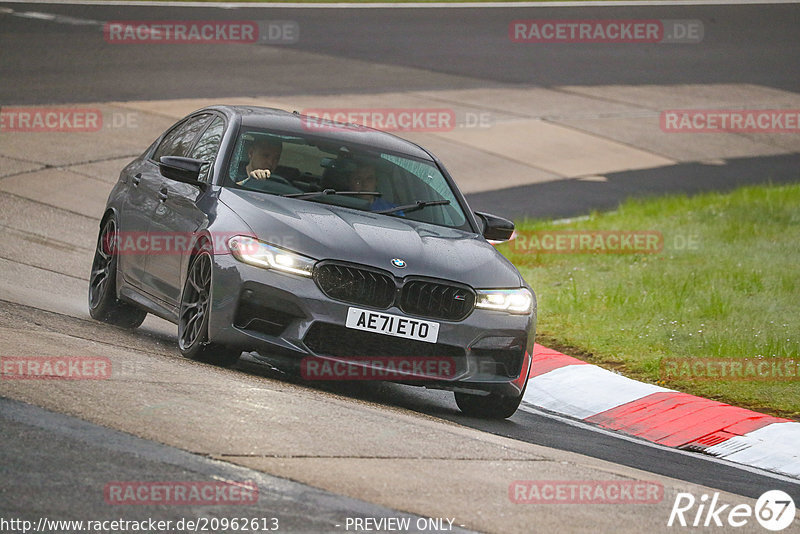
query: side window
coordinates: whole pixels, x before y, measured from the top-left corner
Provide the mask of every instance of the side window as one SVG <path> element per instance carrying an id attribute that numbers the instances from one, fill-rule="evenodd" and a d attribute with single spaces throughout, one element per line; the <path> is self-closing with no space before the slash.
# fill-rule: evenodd
<path id="1" fill-rule="evenodd" d="M 153 158 L 157 163 L 160 157 L 165 156 L 180 156 L 187 157 L 190 149 L 197 135 L 203 128 L 211 115 L 206 114 L 200 116 L 191 118 L 177 126 L 165 136 L 153 154 Z"/>
<path id="2" fill-rule="evenodd" d="M 225 129 L 225 125 L 224 120 L 220 117 L 216 117 L 202 135 L 189 156 L 209 163 L 201 168 L 200 180 L 208 182 L 212 173 L 215 160 L 217 156 Z"/>

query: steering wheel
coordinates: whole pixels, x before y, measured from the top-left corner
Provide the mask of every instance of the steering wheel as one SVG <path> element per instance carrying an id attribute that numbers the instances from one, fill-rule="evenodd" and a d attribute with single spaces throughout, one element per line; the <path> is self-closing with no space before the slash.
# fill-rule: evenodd
<path id="1" fill-rule="evenodd" d="M 275 182 L 281 183 L 287 185 L 292 185 L 290 181 L 287 179 L 283 177 L 276 174 L 272 173 L 268 179 L 269 180 Z"/>

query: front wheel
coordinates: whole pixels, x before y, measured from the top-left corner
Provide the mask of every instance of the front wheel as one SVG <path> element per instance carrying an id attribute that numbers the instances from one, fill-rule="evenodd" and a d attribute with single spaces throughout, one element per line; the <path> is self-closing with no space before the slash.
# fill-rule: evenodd
<path id="1" fill-rule="evenodd" d="M 116 286 L 118 259 L 117 240 L 117 229 L 115 217 L 111 216 L 106 221 L 99 234 L 90 276 L 88 299 L 89 314 L 94 319 L 125 328 L 136 328 L 141 325 L 148 313 L 125 302 L 118 300 L 116 294 Z"/>
<path id="2" fill-rule="evenodd" d="M 180 352 L 186 357 L 224 366 L 233 365 L 240 357 L 241 351 L 209 342 L 208 329 L 211 301 L 212 277 L 212 262 L 211 255 L 206 251 L 200 251 L 191 261 L 187 278 L 181 297 L 178 328 L 178 339 Z"/>
<path id="3" fill-rule="evenodd" d="M 458 392 L 454 393 L 456 403 L 460 409 L 465 415 L 489 419 L 504 419 L 513 415 L 518 408 L 524 394 L 524 390 L 517 396 L 502 396 L 495 393 L 491 393 L 486 396 L 475 395 Z"/>

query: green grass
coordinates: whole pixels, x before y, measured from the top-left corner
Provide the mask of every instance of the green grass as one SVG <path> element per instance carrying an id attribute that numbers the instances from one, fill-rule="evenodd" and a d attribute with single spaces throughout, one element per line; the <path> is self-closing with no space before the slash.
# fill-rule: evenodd
<path id="1" fill-rule="evenodd" d="M 518 223 L 518 232 L 565 230 L 656 230 L 663 234 L 663 251 L 655 254 L 557 254 L 515 253 L 511 243 L 498 246 L 518 267 L 537 293 L 539 304 L 538 342 L 619 372 L 628 376 L 694 394 L 795 419 L 800 418 L 800 379 L 786 380 L 662 380 L 659 371 L 662 358 L 684 358 L 691 361 L 700 358 L 800 358 L 800 185 L 746 187 L 727 194 L 709 194 L 626 201 L 616 212 L 597 214 L 567 223 L 525 220 Z M 694 246 L 685 246 L 690 236 Z"/>

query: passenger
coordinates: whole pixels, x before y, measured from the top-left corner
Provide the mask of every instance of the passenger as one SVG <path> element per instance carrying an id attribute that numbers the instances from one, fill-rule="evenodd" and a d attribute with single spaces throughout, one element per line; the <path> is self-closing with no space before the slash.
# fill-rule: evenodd
<path id="1" fill-rule="evenodd" d="M 361 163 L 349 177 L 348 186 L 351 191 L 362 192 L 377 192 L 377 174 L 376 165 L 372 163 Z M 397 206 L 376 195 L 359 195 L 358 198 L 371 201 L 369 208 L 372 211 L 380 211 L 394 208 Z"/>

